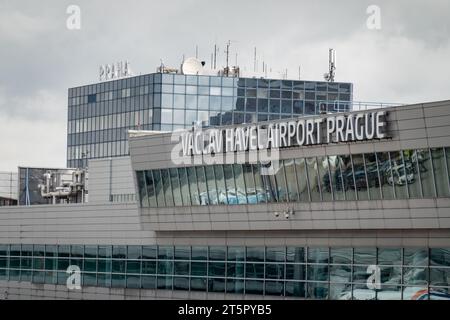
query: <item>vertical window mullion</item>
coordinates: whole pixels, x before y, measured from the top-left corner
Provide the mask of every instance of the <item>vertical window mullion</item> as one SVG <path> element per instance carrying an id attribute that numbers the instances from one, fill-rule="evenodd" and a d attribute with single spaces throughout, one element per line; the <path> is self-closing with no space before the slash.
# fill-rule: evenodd
<path id="1" fill-rule="evenodd" d="M 287 202 L 290 202 L 289 192 L 287 184 L 286 171 L 285 162 L 287 160 L 278 160 L 282 163 L 283 171 L 284 185 L 286 192 L 286 196 Z"/>
<path id="2" fill-rule="evenodd" d="M 398 198 L 396 196 L 395 183 L 393 175 L 393 167 L 392 163 L 391 154 L 390 152 L 387 152 L 389 161 L 390 174 L 391 176 L 392 186 L 393 198 L 396 199 Z"/>
<path id="3" fill-rule="evenodd" d="M 350 162 L 352 170 L 352 174 L 354 185 L 353 184 L 355 195 L 355 199 L 358 200 L 359 200 L 359 197 L 356 185 L 355 172 L 354 167 L 352 154 L 350 154 Z"/>
<path id="4" fill-rule="evenodd" d="M 379 184 L 380 195 L 380 199 L 381 199 L 385 198 L 383 196 L 382 184 L 383 185 L 381 178 L 379 167 L 379 163 L 378 156 L 377 152 L 375 152 L 375 158 L 377 169 L 377 173 Z"/>
<path id="5" fill-rule="evenodd" d="M 297 165 L 295 157 L 293 160 L 292 158 L 293 164 L 294 172 L 296 184 L 297 193 L 298 197 L 298 201 L 301 202 L 300 190 L 298 178 Z"/>
<path id="6" fill-rule="evenodd" d="M 430 161 L 432 174 L 431 175 L 433 180 L 434 194 L 435 197 L 438 197 L 437 188 L 436 184 L 434 163 L 431 150 L 432 149 L 428 148 L 429 157 Z"/>
<path id="7" fill-rule="evenodd" d="M 443 150 L 445 166 L 445 170 L 447 177 L 446 176 L 447 180 L 447 186 L 450 193 L 450 186 L 449 171 L 447 159 L 446 149 L 445 147 L 441 149 L 443 149 Z"/>
<path id="8" fill-rule="evenodd" d="M 333 180 L 331 174 L 330 165 L 329 156 L 327 155 L 325 155 L 327 163 L 328 170 L 329 184 L 332 197 L 332 201 L 335 201 L 336 199 L 334 192 Z"/>
<path id="9" fill-rule="evenodd" d="M 369 186 L 368 176 L 367 173 L 367 169 L 365 155 L 366 154 L 362 154 L 363 159 L 363 163 L 365 178 L 366 185 L 367 199 L 371 200 L 370 199 Z"/>
<path id="10" fill-rule="evenodd" d="M 304 161 L 306 177 L 307 181 L 307 186 L 308 192 L 309 202 L 312 202 L 312 198 L 311 191 L 309 175 L 308 168 L 309 166 L 306 160 L 306 158 L 304 158 L 303 161 Z"/>
<path id="11" fill-rule="evenodd" d="M 408 180 L 408 172 L 407 167 L 404 160 L 404 154 L 403 150 L 400 150 L 402 165 L 404 169 L 405 175 L 405 180 L 406 196 L 408 200 L 410 198 L 409 191 L 409 186 L 410 182 Z"/>

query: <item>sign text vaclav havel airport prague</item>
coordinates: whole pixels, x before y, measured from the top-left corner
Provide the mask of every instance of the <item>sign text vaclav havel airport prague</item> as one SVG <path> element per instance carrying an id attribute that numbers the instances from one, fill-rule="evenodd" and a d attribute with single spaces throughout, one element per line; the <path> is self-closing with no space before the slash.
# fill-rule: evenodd
<path id="1" fill-rule="evenodd" d="M 334 115 L 326 117 L 303 119 L 242 127 L 219 129 L 196 130 L 183 132 L 181 136 L 182 147 L 184 156 L 240 151 L 257 150 L 298 146 L 368 140 L 386 138 L 386 111 L 381 111 L 351 114 L 345 115 Z"/>

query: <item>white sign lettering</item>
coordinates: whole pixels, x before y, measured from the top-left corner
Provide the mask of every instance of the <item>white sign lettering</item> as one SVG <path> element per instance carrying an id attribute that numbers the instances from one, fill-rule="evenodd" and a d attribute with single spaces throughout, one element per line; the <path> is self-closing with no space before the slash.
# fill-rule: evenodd
<path id="1" fill-rule="evenodd" d="M 387 124 L 385 119 L 388 114 L 384 111 L 370 112 L 345 115 L 333 115 L 325 118 L 299 119 L 295 121 L 279 122 L 260 125 L 241 126 L 233 128 L 197 130 L 182 132 L 181 137 L 183 156 L 207 154 L 216 154 L 226 152 L 242 151 L 312 145 L 327 143 L 336 143 L 387 138 L 386 129 Z"/>

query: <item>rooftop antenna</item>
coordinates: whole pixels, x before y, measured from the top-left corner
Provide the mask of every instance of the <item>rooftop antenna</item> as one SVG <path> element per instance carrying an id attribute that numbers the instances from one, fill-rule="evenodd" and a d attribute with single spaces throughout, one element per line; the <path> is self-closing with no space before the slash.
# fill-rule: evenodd
<path id="1" fill-rule="evenodd" d="M 299 66 L 298 71 L 298 79 L 301 80 L 301 66 Z"/>
<path id="2" fill-rule="evenodd" d="M 254 49 L 254 72 L 256 72 L 256 61 L 257 57 L 256 59 L 257 54 L 256 47 Z"/>
<path id="3" fill-rule="evenodd" d="M 329 72 L 324 74 L 324 79 L 329 82 L 334 82 L 336 66 L 335 54 L 335 50 L 331 48 L 329 50 Z"/>
<path id="4" fill-rule="evenodd" d="M 214 46 L 214 58 L 213 60 L 214 62 L 213 66 L 215 70 L 217 65 L 217 63 L 216 65 L 217 59 L 217 54 L 218 48 L 216 44 Z"/>
<path id="5" fill-rule="evenodd" d="M 225 72 L 227 77 L 229 74 L 229 50 L 231 43 L 230 39 L 227 43 L 226 48 L 226 52 L 225 50 L 226 56 L 226 67 Z"/>
<path id="6" fill-rule="evenodd" d="M 196 45 L 196 56 L 195 56 L 198 60 L 198 45 Z"/>

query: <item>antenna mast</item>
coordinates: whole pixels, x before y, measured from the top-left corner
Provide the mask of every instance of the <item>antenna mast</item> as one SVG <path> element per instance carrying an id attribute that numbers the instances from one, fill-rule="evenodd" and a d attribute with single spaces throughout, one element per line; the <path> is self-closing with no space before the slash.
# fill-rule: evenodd
<path id="1" fill-rule="evenodd" d="M 225 54 L 226 52 L 226 66 L 225 73 L 227 77 L 229 74 L 229 50 L 231 43 L 230 39 L 227 43 L 226 49 Z"/>
<path id="2" fill-rule="evenodd" d="M 336 66 L 335 54 L 335 50 L 331 48 L 329 50 L 329 72 L 324 74 L 324 79 L 329 82 L 334 82 Z"/>

